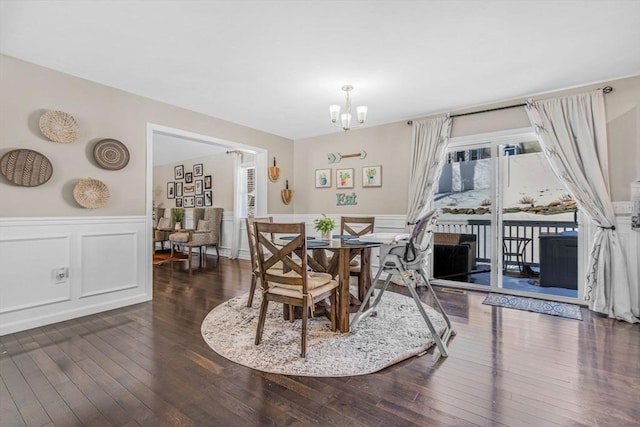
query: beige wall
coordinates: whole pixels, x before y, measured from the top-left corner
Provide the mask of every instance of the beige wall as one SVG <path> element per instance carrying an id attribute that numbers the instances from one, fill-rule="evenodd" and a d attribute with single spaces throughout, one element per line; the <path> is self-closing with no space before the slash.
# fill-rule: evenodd
<path id="1" fill-rule="evenodd" d="M 293 170 L 293 152 L 291 140 L 183 109 L 11 58 L 0 54 L 0 156 L 13 149 L 26 148 L 41 152 L 52 162 L 54 171 L 52 178 L 46 184 L 36 187 L 22 187 L 13 185 L 0 175 L 0 217 L 51 217 L 84 216 L 144 215 L 146 199 L 146 127 L 148 122 L 266 149 L 270 160 L 276 156 L 285 176 Z M 60 144 L 49 141 L 38 129 L 38 120 L 45 109 L 61 110 L 73 115 L 80 125 L 80 135 L 76 143 Z M 131 160 L 123 170 L 110 171 L 99 168 L 93 160 L 92 151 L 94 143 L 103 138 L 114 138 L 124 143 L 130 152 Z M 82 177 L 92 177 L 104 181 L 111 190 L 111 197 L 106 207 L 96 210 L 84 209 L 75 202 L 72 195 L 74 185 Z M 280 189 L 285 186 L 283 181 L 275 184 L 269 183 L 268 211 L 275 214 L 292 212 L 294 207 L 285 205 L 280 201 Z"/>
<path id="2" fill-rule="evenodd" d="M 364 214 L 406 214 L 408 177 L 411 152 L 411 129 L 404 121 L 387 125 L 365 128 L 345 133 L 339 132 L 314 138 L 295 140 L 294 145 L 294 161 L 296 165 L 296 187 L 295 212 L 301 214 L 325 212 L 339 214 L 343 213 Z M 534 96 L 534 100 L 583 92 L 608 85 L 613 86 L 615 91 L 605 96 L 609 150 L 609 177 L 613 201 L 628 201 L 630 197 L 630 182 L 640 178 L 640 76 L 629 78 L 552 93 Z M 530 127 L 529 120 L 523 107 L 454 118 L 452 132 L 453 137 Z M 336 193 L 342 192 L 335 189 L 335 167 L 356 167 L 356 186 L 352 191 L 357 194 L 358 206 L 336 206 Z M 363 189 L 360 183 L 362 166 L 378 164 L 383 165 L 383 187 L 378 189 Z M 314 169 L 333 168 L 334 180 L 331 189 L 315 189 L 314 184 Z M 368 154 L 366 160 L 347 159 L 337 164 L 329 165 L 325 154 L 330 152 L 351 153 L 365 150 Z M 503 103 L 475 107 L 467 111 L 480 110 L 521 103 L 523 99 Z"/>
<path id="3" fill-rule="evenodd" d="M 347 131 L 340 131 L 327 135 L 295 141 L 295 212 L 300 214 L 315 213 L 340 214 L 406 214 L 408 183 L 408 166 L 411 160 L 411 127 L 404 122 Z M 362 167 L 382 165 L 382 187 L 370 188 L 362 188 Z M 354 189 L 336 189 L 336 168 L 354 168 Z M 315 189 L 315 169 L 328 169 L 332 171 L 332 188 Z M 342 155 L 362 152 L 366 152 L 366 158 L 348 158 L 332 164 L 328 164 L 327 153 L 336 152 Z M 336 193 L 356 194 L 357 206 L 336 206 Z"/>
<path id="4" fill-rule="evenodd" d="M 406 121 L 293 141 L 145 98 L 8 57 L 0 56 L 0 155 L 17 148 L 27 148 L 41 152 L 51 160 L 55 171 L 51 180 L 42 186 L 32 188 L 13 186 L 0 176 L 0 217 L 31 217 L 141 215 L 145 214 L 146 126 L 148 122 L 267 149 L 270 164 L 275 156 L 281 169 L 281 180 L 277 183 L 268 183 L 268 214 L 306 213 L 402 214 L 406 213 L 408 177 L 411 152 L 411 128 Z M 640 178 L 640 76 L 533 97 L 537 99 L 585 91 L 608 84 L 614 87 L 614 92 L 605 96 L 609 137 L 610 181 L 613 201 L 629 200 L 629 182 Z M 524 110 L 520 108 L 455 118 L 451 135 L 460 136 L 530 126 Z M 72 144 L 57 144 L 46 139 L 38 129 L 38 119 L 44 109 L 62 110 L 74 116 L 81 126 L 80 138 Z M 131 154 L 130 165 L 119 171 L 108 171 L 98 167 L 92 159 L 92 144 L 103 138 L 115 138 L 126 144 Z M 111 199 L 105 208 L 96 210 L 82 209 L 72 198 L 73 187 L 78 179 L 90 176 L 104 181 L 111 190 Z M 383 165 L 382 188 L 361 188 L 362 166 Z M 335 187 L 336 168 L 355 168 L 355 188 L 337 191 Z M 332 168 L 332 189 L 315 189 L 314 170 Z M 328 164 L 327 153 L 352 154 L 363 150 L 368 153 L 365 159 L 349 158 L 335 164 Z M 357 194 L 357 206 L 336 206 L 336 193 Z M 287 178 L 294 191 L 293 203 L 287 206 L 282 203 L 280 193 Z M 521 100 L 506 103 L 475 107 L 474 110 L 521 102 Z"/>

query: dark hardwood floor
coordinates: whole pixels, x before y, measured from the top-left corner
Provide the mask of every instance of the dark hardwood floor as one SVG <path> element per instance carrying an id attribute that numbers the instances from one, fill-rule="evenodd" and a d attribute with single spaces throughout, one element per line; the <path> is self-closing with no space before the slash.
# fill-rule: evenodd
<path id="1" fill-rule="evenodd" d="M 579 321 L 482 305 L 483 293 L 437 289 L 458 333 L 450 342 L 450 356 L 434 364 L 429 355 L 413 358 L 371 375 L 337 378 L 289 377 L 255 371 L 232 363 L 213 352 L 204 342 L 199 331 L 202 320 L 211 309 L 226 300 L 247 292 L 250 282 L 249 261 L 209 258 L 206 270 L 195 269 L 191 278 L 179 263 L 154 267 L 154 301 L 0 337 L 0 426 L 213 426 L 266 425 L 397 426 L 401 425 L 468 426 L 552 426 L 638 426 L 640 418 L 640 326 L 609 320 L 584 310 L 584 321 Z"/>

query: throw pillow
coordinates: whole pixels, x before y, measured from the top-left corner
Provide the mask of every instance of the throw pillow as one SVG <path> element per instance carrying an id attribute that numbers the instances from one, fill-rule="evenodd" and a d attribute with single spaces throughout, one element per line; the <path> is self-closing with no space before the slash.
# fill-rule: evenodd
<path id="1" fill-rule="evenodd" d="M 209 231 L 209 229 L 210 221 L 202 220 L 198 220 L 196 231 Z"/>
<path id="2" fill-rule="evenodd" d="M 170 229 L 171 227 L 171 222 L 169 218 L 165 217 L 161 217 L 158 223 L 158 228 L 161 229 Z"/>

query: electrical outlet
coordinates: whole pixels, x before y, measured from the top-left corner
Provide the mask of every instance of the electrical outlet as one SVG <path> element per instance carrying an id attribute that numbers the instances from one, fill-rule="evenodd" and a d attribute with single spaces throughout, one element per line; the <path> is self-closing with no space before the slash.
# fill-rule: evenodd
<path id="1" fill-rule="evenodd" d="M 631 214 L 633 205 L 632 202 L 623 201 L 619 201 L 617 202 L 613 202 L 614 209 L 615 213 L 619 215 L 622 214 Z"/>
<path id="2" fill-rule="evenodd" d="M 53 270 L 53 274 L 54 280 L 56 284 L 60 283 L 64 283 L 67 281 L 69 274 L 68 272 L 68 268 L 61 268 Z"/>

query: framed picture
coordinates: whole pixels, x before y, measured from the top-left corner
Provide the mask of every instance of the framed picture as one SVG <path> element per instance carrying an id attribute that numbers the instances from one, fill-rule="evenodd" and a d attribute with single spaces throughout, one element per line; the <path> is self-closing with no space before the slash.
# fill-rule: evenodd
<path id="1" fill-rule="evenodd" d="M 212 191 L 210 190 L 206 191 L 204 191 L 204 206 L 212 206 Z"/>
<path id="2" fill-rule="evenodd" d="M 192 183 L 193 181 L 193 174 L 190 172 L 186 172 L 184 178 L 185 176 L 185 183 Z"/>
<path id="3" fill-rule="evenodd" d="M 183 205 L 183 198 L 177 198 L 176 197 L 175 202 L 176 207 L 182 207 Z"/>
<path id="4" fill-rule="evenodd" d="M 331 188 L 331 169 L 316 169 L 315 172 L 315 188 Z"/>
<path id="5" fill-rule="evenodd" d="M 176 182 L 175 185 L 175 191 L 176 197 L 182 197 L 183 195 L 183 182 Z"/>
<path id="6" fill-rule="evenodd" d="M 195 200 L 194 196 L 185 196 L 187 197 L 183 197 L 183 206 L 184 208 L 188 208 L 195 207 Z"/>
<path id="7" fill-rule="evenodd" d="M 198 195 L 202 195 L 203 193 L 203 180 L 196 180 L 195 183 L 195 194 Z"/>
<path id="8" fill-rule="evenodd" d="M 167 185 L 167 198 L 170 199 L 174 199 L 175 197 L 175 183 L 173 182 L 168 182 Z"/>
<path id="9" fill-rule="evenodd" d="M 349 168 L 347 169 L 336 169 L 336 188 L 340 189 L 345 188 L 354 188 L 354 168 Z"/>
<path id="10" fill-rule="evenodd" d="M 204 176 L 204 189 L 211 189 L 212 187 L 212 176 L 210 175 L 206 176 Z"/>
<path id="11" fill-rule="evenodd" d="M 193 176 L 197 177 L 203 175 L 203 164 L 195 164 L 193 167 Z"/>
<path id="12" fill-rule="evenodd" d="M 175 180 L 183 179 L 184 177 L 184 165 L 179 165 L 174 167 L 174 176 Z"/>
<path id="13" fill-rule="evenodd" d="M 201 196 L 195 198 L 195 203 L 196 207 L 203 207 L 204 205 L 204 198 Z"/>
<path id="14" fill-rule="evenodd" d="M 377 187 L 382 187 L 382 166 L 368 166 L 363 168 L 362 173 L 362 188 Z"/>
<path id="15" fill-rule="evenodd" d="M 183 188 L 184 190 L 184 195 L 194 194 L 195 192 L 195 185 L 193 184 L 185 184 Z"/>

